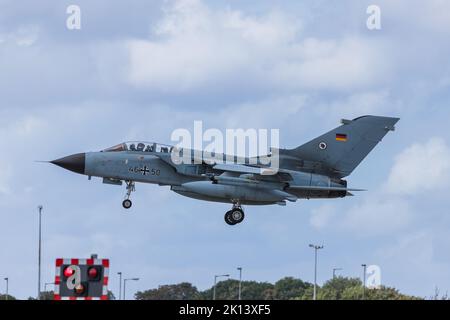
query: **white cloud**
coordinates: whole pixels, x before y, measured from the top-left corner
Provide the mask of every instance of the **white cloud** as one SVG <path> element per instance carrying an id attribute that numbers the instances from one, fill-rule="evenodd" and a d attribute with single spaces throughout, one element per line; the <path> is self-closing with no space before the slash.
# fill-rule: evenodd
<path id="1" fill-rule="evenodd" d="M 0 195 L 9 195 L 10 191 L 9 184 L 11 179 L 13 175 L 12 169 L 10 165 L 6 163 L 2 160 L 0 160 L 0 168 L 1 166 L 0 175 Z"/>
<path id="2" fill-rule="evenodd" d="M 398 288 L 402 291 L 421 296 L 431 296 L 437 286 L 444 293 L 449 289 L 448 285 L 449 281 L 448 264 L 444 262 L 446 258 L 442 253 L 447 248 L 440 248 L 438 240 L 441 235 L 447 235 L 448 231 L 433 227 L 432 229 L 426 228 L 416 228 L 407 233 L 403 233 L 388 243 L 378 248 L 375 253 L 374 258 L 381 266 L 387 279 L 387 285 L 392 285 Z"/>
<path id="3" fill-rule="evenodd" d="M 23 25 L 18 28 L 12 32 L 4 34 L 0 34 L 0 44 L 7 42 L 11 42 L 18 46 L 23 47 L 28 47 L 33 45 L 38 39 L 40 30 L 37 25 Z"/>
<path id="4" fill-rule="evenodd" d="M 330 221 L 335 215 L 335 210 L 334 206 L 327 204 L 325 204 L 312 210 L 310 220 L 310 224 L 314 227 L 318 229 L 320 229 L 326 226 L 327 226 Z"/>
<path id="5" fill-rule="evenodd" d="M 312 38 L 305 39 L 296 46 L 286 48 L 291 56 L 290 60 L 283 56 L 282 63 L 275 63 L 273 75 L 280 84 L 296 88 L 307 88 L 330 89 L 344 90 L 355 89 L 371 85 L 388 76 L 388 67 L 389 59 L 381 58 L 380 53 L 383 49 L 384 43 L 356 37 L 346 37 L 338 40 L 324 40 Z"/>
<path id="6" fill-rule="evenodd" d="M 394 243 L 378 252 L 378 256 L 384 259 L 388 259 L 403 260 L 403 264 L 407 264 L 411 267 L 416 267 L 419 265 L 426 263 L 430 263 L 433 258 L 433 237 L 429 230 L 424 230 L 402 236 Z"/>
<path id="7" fill-rule="evenodd" d="M 127 45 L 130 54 L 129 61 L 129 82 L 136 86 L 171 92 L 181 92 L 209 84 L 224 85 L 231 83 L 236 86 L 259 86 L 295 90 L 301 88 L 315 88 L 345 90 L 367 86 L 387 77 L 389 60 L 383 53 L 384 45 L 383 41 L 351 37 L 334 40 L 325 40 L 313 38 L 299 39 L 302 24 L 299 18 L 280 11 L 272 11 L 263 16 L 250 16 L 236 10 L 212 10 L 198 0 L 180 0 L 167 10 L 164 17 L 155 29 L 151 40 L 131 40 Z"/>
<path id="8" fill-rule="evenodd" d="M 382 90 L 367 91 L 357 92 L 346 96 L 342 99 L 335 99 L 332 101 L 318 106 L 318 110 L 324 115 L 333 115 L 336 119 L 343 118 L 353 119 L 354 118 L 362 115 L 373 114 L 394 114 L 401 108 L 401 104 L 393 98 L 389 90 L 384 89 Z"/>
<path id="9" fill-rule="evenodd" d="M 407 201 L 399 198 L 391 197 L 381 193 L 375 193 L 365 197 L 360 203 L 351 207 L 343 218 L 340 224 L 345 230 L 349 230 L 357 234 L 367 236 L 374 236 L 382 234 L 388 234 L 404 228 L 409 225 L 413 218 L 413 213 Z"/>
<path id="10" fill-rule="evenodd" d="M 420 192 L 429 191 L 444 187 L 448 185 L 450 176 L 450 149 L 444 139 L 438 137 L 434 137 L 423 143 L 416 143 L 406 149 L 395 158 L 395 163 L 391 170 L 386 187 L 387 191 L 394 194 L 399 194 L 408 195 L 415 194 Z"/>
<path id="11" fill-rule="evenodd" d="M 29 149 L 26 148 L 29 144 L 30 139 L 33 139 L 42 127 L 43 123 L 41 120 L 34 116 L 28 115 L 3 127 L 0 127 L 0 135 L 2 138 L 0 142 L 0 150 L 10 150 L 11 152 L 15 152 L 16 148 L 22 152 L 29 154 Z M 0 194 L 11 195 L 12 189 L 12 179 L 14 175 L 14 171 L 17 167 L 15 153 L 6 157 L 0 157 Z"/>
<path id="12" fill-rule="evenodd" d="M 450 164 L 450 149 L 442 138 L 434 137 L 423 143 L 417 143 L 407 148 L 397 156 L 386 184 L 377 191 L 365 195 L 357 203 L 350 207 L 337 225 L 343 230 L 349 230 L 361 235 L 374 236 L 382 234 L 387 234 L 404 229 L 410 225 L 416 217 L 414 208 L 405 196 L 415 195 L 421 192 L 442 188 L 448 185 Z M 330 218 L 334 218 L 327 208 L 320 207 L 314 210 L 310 221 L 313 226 L 322 227 L 330 224 Z"/>
<path id="13" fill-rule="evenodd" d="M 229 106 L 222 111 L 221 111 L 219 116 L 213 115 L 213 118 L 218 119 L 217 124 L 224 123 L 227 128 L 247 128 L 251 127 L 256 128 L 283 128 L 287 130 L 286 125 L 288 121 L 295 119 L 295 123 L 298 125 L 300 116 L 299 114 L 306 106 L 306 95 L 284 95 L 286 96 L 269 98 L 259 101 L 247 102 Z M 283 110 L 282 114 L 279 110 Z M 239 114 L 239 118 L 235 116 Z"/>
<path id="14" fill-rule="evenodd" d="M 405 27 L 409 28 L 412 35 L 416 35 L 417 32 L 436 33 L 450 33 L 450 20 L 447 13 L 450 11 L 450 3 L 445 0 L 430 0 L 425 3 L 420 0 L 412 0 L 394 1 L 384 0 L 380 2 L 381 11 L 388 13 L 382 18 L 391 19 L 394 17 L 401 22 L 399 29 L 403 31 Z"/>

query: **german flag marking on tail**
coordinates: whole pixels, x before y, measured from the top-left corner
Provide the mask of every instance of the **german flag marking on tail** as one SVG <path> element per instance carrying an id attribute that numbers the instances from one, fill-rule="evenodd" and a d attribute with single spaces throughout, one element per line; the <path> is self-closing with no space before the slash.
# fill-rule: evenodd
<path id="1" fill-rule="evenodd" d="M 338 134 L 337 132 L 336 137 L 336 141 L 340 141 L 345 142 L 347 141 L 347 135 L 345 134 Z"/>

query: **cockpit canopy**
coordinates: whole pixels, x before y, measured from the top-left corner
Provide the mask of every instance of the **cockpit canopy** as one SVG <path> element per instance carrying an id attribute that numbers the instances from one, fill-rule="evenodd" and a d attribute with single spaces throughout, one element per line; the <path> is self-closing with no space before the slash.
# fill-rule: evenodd
<path id="1" fill-rule="evenodd" d="M 102 152 L 117 152 L 124 151 L 145 152 L 169 153 L 171 153 L 173 146 L 153 142 L 131 141 L 129 142 L 125 142 L 106 149 L 102 150 Z"/>

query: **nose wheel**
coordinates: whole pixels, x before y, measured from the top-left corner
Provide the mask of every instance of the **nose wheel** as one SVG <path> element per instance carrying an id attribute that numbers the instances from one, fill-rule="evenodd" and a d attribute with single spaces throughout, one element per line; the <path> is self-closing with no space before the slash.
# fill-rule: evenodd
<path id="1" fill-rule="evenodd" d="M 126 181 L 126 190 L 127 190 L 126 194 L 125 199 L 122 203 L 123 208 L 127 209 L 131 208 L 132 204 L 132 201 L 129 199 L 131 195 L 131 193 L 135 191 L 135 183 L 132 181 Z"/>
<path id="2" fill-rule="evenodd" d="M 233 225 L 241 223 L 244 219 L 245 215 L 244 216 L 244 212 L 240 206 L 233 206 L 233 207 L 230 211 L 226 212 L 224 217 L 225 221 L 228 225 Z"/>

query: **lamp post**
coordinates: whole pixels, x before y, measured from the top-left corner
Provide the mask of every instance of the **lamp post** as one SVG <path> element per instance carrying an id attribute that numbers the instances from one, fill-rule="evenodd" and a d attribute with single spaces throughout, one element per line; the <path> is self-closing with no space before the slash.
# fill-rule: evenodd
<path id="1" fill-rule="evenodd" d="M 314 287 L 313 296 L 313 300 L 316 300 L 316 295 L 317 277 L 317 252 L 319 249 L 323 249 L 324 247 L 323 245 L 319 246 L 319 245 L 310 244 L 309 247 L 314 248 L 315 254 L 315 259 L 314 276 Z"/>
<path id="2" fill-rule="evenodd" d="M 47 292 L 47 285 L 53 285 L 56 283 L 52 282 L 48 282 L 50 283 L 45 283 L 44 286 L 44 291 Z"/>
<path id="3" fill-rule="evenodd" d="M 6 277 L 4 279 L 6 282 L 6 294 L 5 299 L 8 300 L 8 298 L 9 292 L 8 294 L 9 288 L 9 279 L 10 278 Z"/>
<path id="4" fill-rule="evenodd" d="M 41 296 L 41 222 L 43 206 L 41 205 L 38 206 L 39 218 L 39 231 L 38 250 L 38 295 L 37 299 L 40 300 Z"/>
<path id="5" fill-rule="evenodd" d="M 129 281 L 137 281 L 140 279 L 138 278 L 127 278 L 129 279 L 124 279 L 124 286 L 123 299 L 126 300 L 126 282 Z"/>
<path id="6" fill-rule="evenodd" d="M 342 268 L 341 268 L 333 268 L 333 279 L 336 277 L 336 273 L 335 275 L 336 271 L 343 270 Z"/>
<path id="7" fill-rule="evenodd" d="M 213 300 L 217 299 L 216 298 L 216 288 L 217 278 L 222 277 L 228 277 L 231 275 L 227 274 L 223 274 L 225 275 L 215 275 L 214 278 L 213 296 Z"/>
<path id="8" fill-rule="evenodd" d="M 119 276 L 119 300 L 121 300 L 122 292 L 122 272 L 117 272 L 117 273 Z"/>
<path id="9" fill-rule="evenodd" d="M 238 267 L 237 269 L 239 272 L 239 283 L 238 296 L 238 300 L 241 300 L 241 291 L 242 275 L 242 267 Z"/>
<path id="10" fill-rule="evenodd" d="M 363 300 L 365 300 L 365 296 L 366 280 L 366 269 L 367 265 L 365 264 L 360 265 L 363 267 Z"/>

